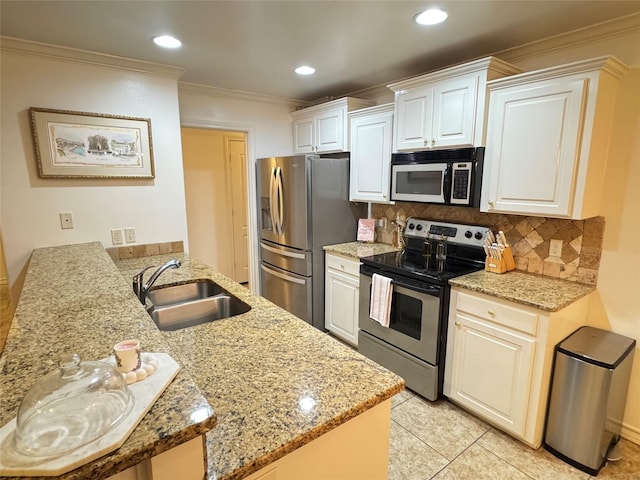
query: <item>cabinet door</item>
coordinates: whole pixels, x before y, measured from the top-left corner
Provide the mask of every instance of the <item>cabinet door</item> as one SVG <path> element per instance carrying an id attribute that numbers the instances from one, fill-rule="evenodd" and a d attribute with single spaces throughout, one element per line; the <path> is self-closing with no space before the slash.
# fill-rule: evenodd
<path id="1" fill-rule="evenodd" d="M 316 115 L 316 153 L 338 152 L 345 150 L 345 135 L 344 131 L 346 115 L 346 108 L 335 108 Z"/>
<path id="2" fill-rule="evenodd" d="M 350 201 L 364 201 L 382 203 L 389 201 L 390 170 L 393 115 L 392 111 L 364 117 L 352 118 L 350 124 Z"/>
<path id="3" fill-rule="evenodd" d="M 448 342 L 453 342 L 452 348 L 447 350 L 452 354 L 449 392 L 444 391 L 453 400 L 495 423 L 508 431 L 520 436 L 524 436 L 532 377 L 536 339 L 456 312 L 454 325 L 450 325 Z"/>
<path id="4" fill-rule="evenodd" d="M 433 113 L 433 87 L 421 87 L 411 89 L 397 95 L 397 124 L 396 143 L 395 147 L 397 151 L 408 150 L 423 149 L 431 146 L 432 117 Z"/>
<path id="5" fill-rule="evenodd" d="M 481 211 L 526 214 L 556 217 L 567 217 L 571 215 L 575 184 L 575 174 L 578 165 L 580 136 L 583 126 L 583 106 L 587 85 L 587 79 L 570 80 L 555 79 L 537 82 L 531 85 L 520 85 L 492 91 L 490 95 L 487 137 Z"/>
<path id="6" fill-rule="evenodd" d="M 358 337 L 359 293 L 359 262 L 347 259 L 341 256 L 326 254 L 325 288 L 325 328 L 340 338 L 357 347 Z"/>
<path id="7" fill-rule="evenodd" d="M 314 117 L 309 117 L 296 120 L 293 123 L 293 131 L 294 153 L 298 154 L 303 153 L 313 153 L 314 149 L 315 131 L 315 122 Z"/>
<path id="8" fill-rule="evenodd" d="M 431 146 L 436 148 L 458 146 L 472 146 L 474 141 L 477 96 L 479 80 L 479 75 L 471 75 L 447 81 L 434 85 L 434 104 L 433 125 L 431 141 Z"/>

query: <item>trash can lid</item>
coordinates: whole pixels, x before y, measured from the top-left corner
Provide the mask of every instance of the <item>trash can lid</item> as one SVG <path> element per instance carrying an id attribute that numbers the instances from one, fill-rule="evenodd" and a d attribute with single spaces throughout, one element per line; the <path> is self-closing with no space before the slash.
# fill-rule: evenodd
<path id="1" fill-rule="evenodd" d="M 580 328 L 560 343 L 557 347 L 558 351 L 594 364 L 607 368 L 615 368 L 633 349 L 636 343 L 635 339 L 630 338 L 609 331 L 587 326 Z"/>

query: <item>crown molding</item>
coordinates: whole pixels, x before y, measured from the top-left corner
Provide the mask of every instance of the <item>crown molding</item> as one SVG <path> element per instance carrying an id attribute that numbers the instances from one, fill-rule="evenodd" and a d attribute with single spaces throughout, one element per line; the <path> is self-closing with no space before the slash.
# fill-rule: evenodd
<path id="1" fill-rule="evenodd" d="M 286 98 L 276 97 L 260 94 L 242 91 L 191 83 L 183 82 L 178 82 L 178 88 L 179 92 L 189 92 L 212 97 L 221 97 L 241 99 L 241 100 L 256 101 L 267 103 L 272 103 L 285 105 L 296 108 L 301 107 L 307 107 L 309 102 Z"/>
<path id="2" fill-rule="evenodd" d="M 535 57 L 543 56 L 595 43 L 635 34 L 640 33 L 640 12 L 622 17 L 540 40 L 494 53 L 505 61 L 516 63 Z"/>
<path id="3" fill-rule="evenodd" d="M 178 80 L 186 70 L 180 67 L 132 59 L 83 50 L 37 42 L 28 41 L 12 37 L 0 36 L 0 51 L 8 53 L 37 56 L 59 60 L 76 62 L 113 68 L 171 78 Z"/>

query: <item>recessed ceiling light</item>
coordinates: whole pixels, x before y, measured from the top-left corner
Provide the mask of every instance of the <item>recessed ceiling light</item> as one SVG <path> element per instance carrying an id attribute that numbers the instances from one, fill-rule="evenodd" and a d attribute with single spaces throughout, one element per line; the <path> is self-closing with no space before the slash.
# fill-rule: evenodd
<path id="1" fill-rule="evenodd" d="M 295 69 L 295 73 L 299 74 L 300 75 L 310 75 L 314 73 L 315 73 L 315 69 L 313 67 L 307 66 L 301 66 Z"/>
<path id="2" fill-rule="evenodd" d="M 153 42 L 157 45 L 166 48 L 178 48 L 182 45 L 181 41 L 171 36 L 166 35 L 159 36 L 153 37 Z"/>
<path id="3" fill-rule="evenodd" d="M 415 16 L 415 20 L 417 24 L 424 25 L 434 25 L 442 22 L 446 20 L 449 14 L 439 9 L 429 9 Z"/>

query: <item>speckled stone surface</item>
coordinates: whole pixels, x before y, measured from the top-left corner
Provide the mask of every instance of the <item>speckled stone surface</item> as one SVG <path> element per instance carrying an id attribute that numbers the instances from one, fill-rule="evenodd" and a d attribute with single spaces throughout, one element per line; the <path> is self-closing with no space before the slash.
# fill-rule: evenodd
<path id="1" fill-rule="evenodd" d="M 125 339 L 139 338 L 144 351 L 169 353 L 180 364 L 179 358 L 145 311 L 133 293 L 129 279 L 124 279 L 100 243 L 84 244 L 36 249 L 33 253 L 4 351 L 0 359 L 0 425 L 4 425 L 15 416 L 24 395 L 38 378 L 55 369 L 60 355 L 71 352 L 78 353 L 84 360 L 96 360 L 110 356 L 113 344 Z M 64 479 L 99 479 L 107 477 L 201 435 L 215 427 L 216 419 L 213 409 L 185 368 L 182 368 L 174 380 L 119 449 L 60 477 Z"/>
<path id="2" fill-rule="evenodd" d="M 333 252 L 358 259 L 369 256 L 395 251 L 399 251 L 401 249 L 387 244 L 379 243 L 347 242 L 349 243 L 345 243 L 325 246 L 322 248 L 326 251 Z"/>
<path id="3" fill-rule="evenodd" d="M 172 258 L 183 260 L 182 268 L 165 271 L 158 282 L 167 283 L 208 277 L 251 306 L 252 311 L 235 317 L 172 332 L 163 332 L 165 338 L 215 410 L 219 420 L 216 428 L 207 434 L 208 464 L 209 479 L 226 480 L 243 478 L 278 459 L 403 390 L 404 382 L 401 378 L 263 298 L 185 254 L 175 254 L 137 259 L 120 260 L 116 262 L 124 276 L 128 278 L 145 266 L 151 264 L 160 264 Z"/>
<path id="4" fill-rule="evenodd" d="M 450 284 L 543 310 L 551 312 L 558 311 L 595 290 L 594 286 L 518 271 L 513 271 L 501 274 L 492 273 L 483 270 L 449 280 Z"/>

